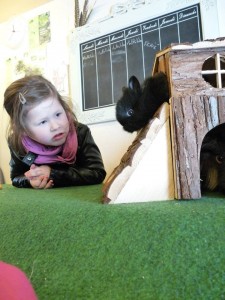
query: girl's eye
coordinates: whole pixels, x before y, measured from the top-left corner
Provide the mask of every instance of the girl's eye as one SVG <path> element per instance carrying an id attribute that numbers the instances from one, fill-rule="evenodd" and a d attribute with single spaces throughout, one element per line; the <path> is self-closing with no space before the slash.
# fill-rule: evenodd
<path id="1" fill-rule="evenodd" d="M 60 112 L 56 114 L 56 117 L 58 117 L 63 113 Z"/>
<path id="2" fill-rule="evenodd" d="M 44 120 L 42 121 L 38 124 L 43 125 L 48 121 Z"/>

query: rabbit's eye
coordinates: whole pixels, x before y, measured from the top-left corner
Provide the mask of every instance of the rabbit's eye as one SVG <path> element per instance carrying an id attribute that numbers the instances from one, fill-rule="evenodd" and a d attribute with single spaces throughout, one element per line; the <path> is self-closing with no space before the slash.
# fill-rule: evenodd
<path id="1" fill-rule="evenodd" d="M 129 109 L 127 112 L 128 117 L 129 116 L 132 116 L 134 114 L 134 110 L 133 109 Z"/>
<path id="2" fill-rule="evenodd" d="M 223 160 L 223 156 L 221 156 L 217 155 L 216 158 L 216 160 L 218 164 L 222 164 Z"/>

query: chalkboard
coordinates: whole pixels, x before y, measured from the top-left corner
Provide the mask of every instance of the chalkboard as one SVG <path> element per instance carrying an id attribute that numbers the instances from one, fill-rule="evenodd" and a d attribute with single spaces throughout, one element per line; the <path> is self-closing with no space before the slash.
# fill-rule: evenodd
<path id="1" fill-rule="evenodd" d="M 222 25 L 219 16 L 221 16 L 218 5 L 217 0 L 145 0 L 143 6 L 137 9 L 129 8 L 126 13 L 119 15 L 109 15 L 103 18 L 74 29 L 70 37 L 70 62 L 69 67 L 70 77 L 70 88 L 74 110 L 79 120 L 86 124 L 100 123 L 115 120 L 115 105 L 122 93 L 122 88 L 127 85 L 128 80 L 131 75 L 135 75 L 142 82 L 146 77 L 151 75 L 156 52 L 157 52 L 173 43 L 184 43 L 188 42 L 193 43 L 206 39 L 212 39 L 220 36 Z M 126 3 L 132 3 L 135 1 L 126 1 Z"/>
<path id="2" fill-rule="evenodd" d="M 131 26 L 90 41 L 80 44 L 80 54 L 82 78 L 82 89 L 83 111 L 109 106 L 115 104 L 121 95 L 123 86 L 127 86 L 128 80 L 130 76 L 135 75 L 141 83 L 145 77 L 151 75 L 153 65 L 156 52 L 166 47 L 172 43 L 179 43 L 188 42 L 193 43 L 202 40 L 200 8 L 199 3 L 192 6 L 163 15 L 157 18 L 151 19 Z"/>

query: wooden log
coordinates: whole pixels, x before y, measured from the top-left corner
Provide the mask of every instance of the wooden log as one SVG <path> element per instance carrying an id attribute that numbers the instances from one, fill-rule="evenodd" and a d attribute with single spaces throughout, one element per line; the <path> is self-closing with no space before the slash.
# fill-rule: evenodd
<path id="1" fill-rule="evenodd" d="M 171 100 L 171 105 L 172 133 L 173 139 L 172 143 L 174 160 L 174 174 L 176 190 L 176 197 L 179 199 L 194 199 L 201 198 L 200 179 L 200 152 L 203 139 L 206 133 L 213 128 L 218 125 L 225 122 L 225 115 L 220 110 L 224 110 L 225 106 L 225 97 L 201 96 L 185 96 L 183 97 L 173 97 Z"/>

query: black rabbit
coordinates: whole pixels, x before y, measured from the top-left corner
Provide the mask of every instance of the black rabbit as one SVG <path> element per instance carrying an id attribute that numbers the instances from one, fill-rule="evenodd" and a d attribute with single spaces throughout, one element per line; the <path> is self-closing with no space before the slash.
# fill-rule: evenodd
<path id="1" fill-rule="evenodd" d="M 213 191 L 219 191 L 225 193 L 225 128 L 223 124 L 216 127 L 207 133 L 203 141 L 201 149 L 200 160 L 200 169 L 201 187 L 202 191 L 208 190 Z"/>
<path id="2" fill-rule="evenodd" d="M 128 87 L 124 87 L 122 91 L 123 93 L 122 97 L 118 101 L 116 107 L 116 117 L 118 121 L 123 127 L 125 131 L 132 132 L 136 131 L 144 127 L 153 116 L 156 111 L 161 105 L 163 103 L 169 101 L 169 91 L 167 78 L 164 73 L 160 72 L 150 77 L 146 78 L 142 86 L 140 84 L 138 80 L 135 76 L 130 76 Z"/>

